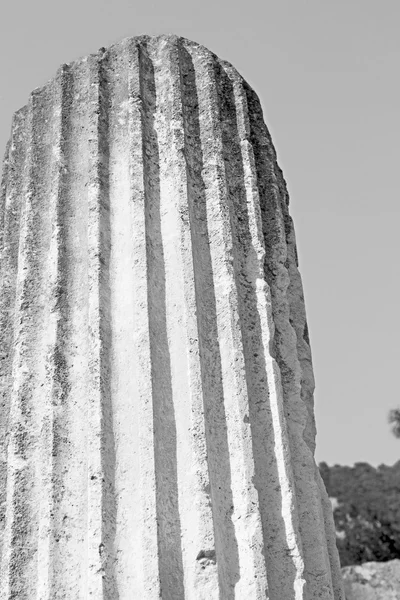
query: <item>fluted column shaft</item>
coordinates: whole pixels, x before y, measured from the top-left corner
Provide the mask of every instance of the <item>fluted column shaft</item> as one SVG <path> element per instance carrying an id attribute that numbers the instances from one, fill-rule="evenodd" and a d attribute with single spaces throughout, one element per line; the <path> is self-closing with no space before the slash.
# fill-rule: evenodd
<path id="1" fill-rule="evenodd" d="M 193 600 L 265 599 L 284 600 L 344 599 L 330 503 L 314 460 L 315 436 L 312 363 L 292 220 L 289 215 L 287 190 L 256 94 L 233 68 L 200 45 L 175 36 L 129 38 L 96 54 L 61 67 L 55 78 L 32 94 L 28 105 L 14 115 L 11 139 L 5 154 L 0 209 L 1 274 L 0 535 L 0 599 Z"/>

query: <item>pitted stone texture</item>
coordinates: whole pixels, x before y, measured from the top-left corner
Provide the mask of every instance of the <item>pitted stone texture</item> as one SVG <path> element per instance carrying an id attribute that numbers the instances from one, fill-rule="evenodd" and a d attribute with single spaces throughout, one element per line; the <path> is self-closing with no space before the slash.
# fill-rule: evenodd
<path id="1" fill-rule="evenodd" d="M 331 507 L 314 459 L 315 439 L 312 363 L 292 219 L 289 215 L 287 190 L 257 96 L 232 66 L 197 44 L 172 35 L 131 38 L 61 68 L 53 80 L 33 92 L 27 106 L 16 113 L 6 157 L 1 194 L 1 328 L 0 503 L 1 599 L 68 599 L 259 600 L 344 599 Z"/>

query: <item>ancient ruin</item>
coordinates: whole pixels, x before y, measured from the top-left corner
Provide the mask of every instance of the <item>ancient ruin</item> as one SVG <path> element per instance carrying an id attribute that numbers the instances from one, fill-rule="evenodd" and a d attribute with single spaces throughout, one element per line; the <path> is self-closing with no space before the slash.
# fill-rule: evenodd
<path id="1" fill-rule="evenodd" d="M 331 507 L 315 461 L 314 383 L 303 295 L 287 191 L 257 95 L 231 65 L 197 44 L 175 35 L 133 37 L 62 67 L 51 81 L 32 92 L 28 104 L 14 115 L 11 138 L 5 156 L 1 194 L 1 287 L 0 522 L 0 600 L 158 600 L 287 600 L 344 599 Z"/>

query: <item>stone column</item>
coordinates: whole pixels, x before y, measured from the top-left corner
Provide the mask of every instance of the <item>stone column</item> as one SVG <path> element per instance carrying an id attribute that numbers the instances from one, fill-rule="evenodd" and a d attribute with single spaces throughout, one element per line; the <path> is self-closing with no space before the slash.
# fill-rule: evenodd
<path id="1" fill-rule="evenodd" d="M 312 364 L 302 289 L 287 191 L 257 95 L 232 66 L 200 45 L 172 35 L 133 37 L 62 67 L 46 85 L 33 91 L 27 105 L 14 115 L 11 139 L 6 151 L 1 192 L 1 297 L 0 514 L 1 600 L 156 600 L 311 600 L 344 599 L 331 507 L 314 459 L 315 437 Z"/>

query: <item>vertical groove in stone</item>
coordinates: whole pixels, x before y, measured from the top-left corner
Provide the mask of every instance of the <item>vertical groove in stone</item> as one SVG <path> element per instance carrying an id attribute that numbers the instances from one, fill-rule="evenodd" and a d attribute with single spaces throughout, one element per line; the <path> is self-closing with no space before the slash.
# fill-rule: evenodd
<path id="1" fill-rule="evenodd" d="M 131 141 L 131 79 L 138 76 L 138 71 L 131 66 L 130 46 L 126 44 L 122 47 L 114 46 L 108 51 L 107 70 L 108 85 L 110 89 L 109 120 L 109 172 L 111 252 L 110 257 L 110 314 L 112 330 L 111 365 L 111 390 L 115 439 L 116 467 L 115 473 L 116 515 L 115 555 L 124 556 L 123 560 L 116 562 L 116 582 L 119 595 L 123 598 L 129 595 L 146 598 L 143 588 L 143 569 L 142 558 L 136 550 L 140 543 L 140 523 L 142 511 L 140 499 L 140 467 L 138 443 L 138 400 L 135 383 L 139 377 L 137 371 L 137 348 L 135 342 L 135 326 L 139 326 L 135 318 L 135 264 L 138 254 L 135 250 L 135 242 L 140 234 L 135 228 L 134 203 L 140 200 L 131 194 L 131 181 L 136 175 L 130 172 L 131 160 L 131 143 L 141 146 L 139 137 Z M 141 148 L 135 164 L 141 170 L 142 157 Z"/>
<path id="2" fill-rule="evenodd" d="M 126 560 L 116 562 L 115 567 L 116 584 L 119 596 L 131 588 L 133 596 L 142 594 L 135 578 L 139 576 L 141 566 L 135 551 L 138 535 L 132 525 L 135 519 L 134 512 L 127 510 L 127 496 L 140 511 L 132 468 L 138 470 L 137 455 L 137 425 L 133 413 L 135 409 L 134 386 L 132 364 L 128 364 L 128 356 L 132 361 L 133 347 L 133 321 L 132 296 L 134 284 L 132 280 L 132 265 L 135 257 L 132 249 L 135 233 L 132 228 L 132 216 L 130 210 L 129 142 L 128 138 L 129 132 L 127 123 L 128 73 L 128 58 L 125 46 L 122 50 L 119 46 L 110 48 L 107 52 L 106 68 L 109 93 L 108 119 L 109 155 L 110 241 L 110 314 L 112 332 L 110 386 L 112 402 L 112 416 L 115 440 L 115 493 L 117 498 L 115 519 L 116 523 L 114 556 L 119 552 Z M 137 569 L 133 568 L 137 559 Z"/>
<path id="3" fill-rule="evenodd" d="M 23 203 L 22 174 L 25 168 L 27 127 L 25 126 L 27 115 L 26 107 L 14 115 L 10 142 L 5 157 L 2 188 L 2 235 L 0 277 L 0 334 L 1 338 L 0 359 L 0 574 L 2 570 L 3 541 L 7 502 L 7 449 L 9 437 L 8 429 L 12 382 L 11 375 L 13 354 L 14 332 L 14 313 L 17 281 L 19 237 L 21 207 Z"/>
<path id="4" fill-rule="evenodd" d="M 181 539 L 181 524 L 178 499 L 177 464 L 177 442 L 176 419 L 173 401 L 171 362 L 167 317 L 166 276 L 164 228 L 165 217 L 161 203 L 160 150 L 157 128 L 162 109 L 158 95 L 156 77 L 157 64 L 151 44 L 141 44 L 141 91 L 143 106 L 144 175 L 146 212 L 146 237 L 148 276 L 148 292 L 153 411 L 157 525 L 158 553 L 161 593 L 162 599 L 184 598 L 184 590 Z"/>
<path id="5" fill-rule="evenodd" d="M 152 314 L 151 293 L 149 275 L 151 269 L 149 252 L 151 243 L 150 228 L 152 193 L 154 184 L 156 195 L 158 183 L 157 176 L 158 163 L 150 161 L 150 153 L 145 141 L 152 135 L 151 131 L 154 87 L 149 90 L 146 78 L 146 68 L 149 62 L 146 52 L 139 44 L 132 44 L 129 86 L 130 191 L 135 228 L 134 247 L 135 258 L 134 265 L 135 293 L 134 316 L 135 345 L 136 351 L 137 393 L 139 424 L 140 505 L 142 509 L 140 530 L 141 534 L 142 551 L 141 555 L 144 598 L 151 600 L 161 597 L 161 579 L 158 549 L 159 544 L 156 470 L 155 437 L 157 435 L 153 394 L 153 376 L 151 318 Z M 154 146 L 154 136 L 152 142 Z"/>
<path id="6" fill-rule="evenodd" d="M 238 303 L 237 273 L 230 215 L 230 199 L 224 162 L 223 131 L 215 70 L 215 58 L 211 53 L 197 52 L 195 58 L 195 66 L 202 84 L 199 96 L 200 126 L 204 157 L 204 177 L 206 194 L 207 214 L 217 310 L 218 333 L 221 355 L 223 386 L 232 477 L 232 490 L 234 511 L 232 516 L 238 547 L 240 578 L 235 587 L 235 593 L 238 597 L 248 594 L 255 598 L 265 597 L 267 587 L 265 565 L 263 554 L 262 529 L 257 491 L 254 486 L 254 460 L 251 443 L 248 396 L 245 379 L 245 364 Z"/>
<path id="7" fill-rule="evenodd" d="M 271 354 L 274 335 L 274 325 L 271 308 L 271 293 L 264 279 L 263 267 L 265 255 L 265 247 L 263 239 L 257 176 L 250 136 L 248 109 L 241 77 L 229 64 L 222 64 L 226 74 L 220 74 L 223 122 L 225 126 L 224 143 L 228 186 L 233 200 L 232 221 L 234 225 L 239 295 L 239 307 L 246 365 L 246 378 L 249 396 L 249 410 L 255 466 L 255 484 L 258 492 L 263 529 L 264 549 L 270 598 L 290 597 L 294 592 L 296 598 L 303 598 L 304 578 L 304 559 L 298 524 L 296 500 L 293 490 L 293 477 L 283 405 L 283 397 L 279 369 Z"/>
<path id="8" fill-rule="evenodd" d="M 43 329 L 40 333 L 44 345 L 46 376 L 41 392 L 42 401 L 38 407 L 39 436 L 37 441 L 38 483 L 40 487 L 40 500 L 38 508 L 37 593 L 39 599 L 56 598 L 59 590 L 54 590 L 52 586 L 53 572 L 60 539 L 59 525 L 56 521 L 57 502 L 63 488 L 57 469 L 57 461 L 61 452 L 60 444 L 63 437 L 60 421 L 65 401 L 65 388 L 64 379 L 66 375 L 65 362 L 61 348 L 64 326 L 63 301 L 65 272 L 63 261 L 62 184 L 64 155 L 63 148 L 63 139 L 66 134 L 65 119 L 66 90 L 68 73 L 66 67 L 61 68 L 50 89 L 50 127 L 46 144 L 52 151 L 47 164 L 49 175 L 46 187 L 43 191 L 47 198 L 47 210 L 51 226 L 47 260 L 44 266 L 46 274 L 47 305 L 46 309 L 47 317 Z"/>
<path id="9" fill-rule="evenodd" d="M 118 599 L 114 569 L 115 564 L 114 549 L 115 527 L 115 449 L 110 387 L 110 347 L 111 343 L 109 266 L 110 256 L 109 157 L 109 134 L 108 127 L 109 93 L 106 76 L 107 54 L 100 51 L 98 55 L 91 55 L 88 59 L 90 89 L 89 94 L 89 179 L 87 188 L 88 212 L 88 246 L 89 312 L 88 317 L 89 339 L 88 444 L 88 551 L 89 567 L 88 596 L 98 599 L 112 597 Z"/>

